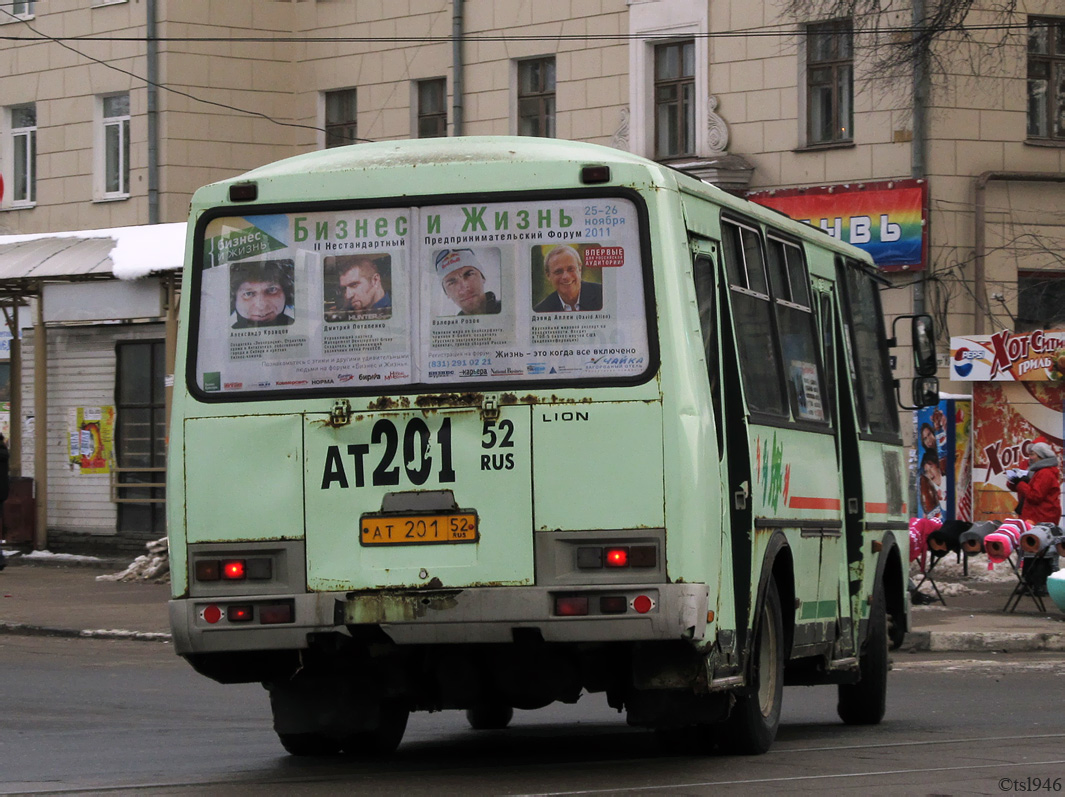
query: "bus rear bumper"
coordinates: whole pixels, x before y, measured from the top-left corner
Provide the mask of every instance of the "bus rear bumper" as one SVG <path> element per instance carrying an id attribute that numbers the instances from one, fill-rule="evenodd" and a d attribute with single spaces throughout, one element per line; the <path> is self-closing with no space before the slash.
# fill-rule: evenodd
<path id="1" fill-rule="evenodd" d="M 545 642 L 600 642 L 674 640 L 701 641 L 707 632 L 708 586 L 683 583 L 584 588 L 532 587 L 488 587 L 360 593 L 336 592 L 278 596 L 174 599 L 168 605 L 176 653 L 185 654 L 247 650 L 306 649 L 309 635 L 334 632 L 347 633 L 350 626 L 379 626 L 396 644 L 508 643 L 518 635 L 538 632 Z M 293 605 L 292 623 L 263 624 L 259 607 L 288 604 Z M 251 608 L 251 619 L 234 619 L 230 607 Z"/>

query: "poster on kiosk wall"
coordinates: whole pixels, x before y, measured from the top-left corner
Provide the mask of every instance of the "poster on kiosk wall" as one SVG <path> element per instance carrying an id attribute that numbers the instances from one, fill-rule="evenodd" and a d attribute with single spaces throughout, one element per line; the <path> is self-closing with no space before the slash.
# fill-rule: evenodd
<path id="1" fill-rule="evenodd" d="M 1065 398 L 1065 330 L 1041 330 L 1019 333 L 1004 330 L 990 335 L 952 337 L 950 370 L 952 381 L 972 383 L 973 415 L 973 521 L 1002 520 L 1017 514 L 1018 497 L 1007 486 L 1007 470 L 1027 468 L 1032 443 L 1041 436 L 1048 441 L 1061 460 Z"/>
<path id="2" fill-rule="evenodd" d="M 937 405 L 919 410 L 917 414 L 916 456 L 917 486 L 917 517 L 936 517 L 942 520 L 972 520 L 971 402 L 967 398 L 944 398 Z"/>

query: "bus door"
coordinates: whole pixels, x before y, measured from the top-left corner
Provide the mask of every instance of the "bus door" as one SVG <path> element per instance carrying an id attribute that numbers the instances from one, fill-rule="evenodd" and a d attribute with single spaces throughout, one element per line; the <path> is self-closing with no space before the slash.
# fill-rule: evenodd
<path id="1" fill-rule="evenodd" d="M 722 538 L 721 555 L 717 577 L 720 584 L 717 612 L 719 628 L 732 629 L 738 625 L 742 636 L 749 605 L 747 585 L 750 571 L 750 541 L 745 537 L 750 526 L 750 511 L 743 485 L 750 481 L 746 422 L 740 397 L 739 380 L 733 357 L 722 357 L 722 351 L 735 351 L 731 323 L 721 321 L 730 317 L 726 303 L 719 303 L 719 243 L 689 233 L 693 260 L 693 273 L 715 434 L 716 450 L 707 453 L 719 462 L 720 472 L 728 476 L 718 512 L 708 511 L 707 517 L 720 517 Z M 722 649 L 734 652 L 736 639 L 732 631 L 726 631 Z M 733 545 L 730 540 L 743 540 L 743 545 Z"/>
<path id="2" fill-rule="evenodd" d="M 836 441 L 836 459 L 841 487 L 843 519 L 833 541 L 834 554 L 831 562 L 826 562 L 822 578 L 835 585 L 841 626 L 837 649 L 840 655 L 852 651 L 853 635 L 854 600 L 861 585 L 862 531 L 860 508 L 862 504 L 862 480 L 852 396 L 845 380 L 841 383 L 839 374 L 850 375 L 849 358 L 845 355 L 849 348 L 844 338 L 835 283 L 815 277 L 812 281 L 818 310 L 825 375 L 826 412 L 835 431 Z"/>
<path id="3" fill-rule="evenodd" d="M 850 590 L 855 599 L 855 616 L 863 616 L 861 600 L 872 594 L 876 574 L 863 566 L 863 531 L 867 540 L 879 540 L 887 530 L 894 529 L 898 540 L 905 546 L 907 526 L 902 486 L 901 440 L 892 379 L 887 363 L 887 344 L 878 286 L 873 276 L 856 262 L 836 256 L 836 280 L 847 372 L 840 391 L 841 403 L 847 402 L 851 416 L 842 418 L 841 428 L 853 431 L 854 441 L 845 440 L 843 467 L 854 483 L 844 483 L 848 501 L 847 524 L 847 544 L 850 567 Z M 871 561 L 866 547 L 866 561 Z"/>

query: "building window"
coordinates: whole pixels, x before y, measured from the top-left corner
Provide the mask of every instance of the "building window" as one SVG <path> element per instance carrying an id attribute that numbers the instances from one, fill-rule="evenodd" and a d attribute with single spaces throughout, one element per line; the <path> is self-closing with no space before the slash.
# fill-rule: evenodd
<path id="1" fill-rule="evenodd" d="M 165 487 L 160 486 L 165 480 L 166 441 L 165 380 L 165 350 L 163 341 L 121 342 L 117 347 L 116 390 L 116 434 L 115 445 L 119 483 L 125 485 L 146 485 L 121 487 L 118 494 L 122 500 L 118 504 L 118 530 L 165 533 Z"/>
<path id="2" fill-rule="evenodd" d="M 10 171 L 11 183 L 11 205 L 16 206 L 33 204 L 36 200 L 36 169 L 37 133 L 35 104 L 10 108 L 11 167 Z"/>
<path id="3" fill-rule="evenodd" d="M 849 19 L 808 25 L 806 42 L 807 62 L 807 144 L 817 144 L 853 141 L 853 30 Z"/>
<path id="4" fill-rule="evenodd" d="M 555 110 L 556 106 L 555 89 L 555 59 L 550 57 L 518 61 L 518 134 L 526 136 L 555 137 Z"/>
<path id="5" fill-rule="evenodd" d="M 1037 329 L 1065 329 L 1065 272 L 1034 271 L 1032 272 L 1018 272 L 1018 288 L 1017 311 L 1015 326 L 1017 332 L 1025 332 Z"/>
<path id="6" fill-rule="evenodd" d="M 1028 46 L 1028 137 L 1065 140 L 1065 18 L 1034 18 L 1029 21 Z"/>
<path id="7" fill-rule="evenodd" d="M 357 95 L 356 88 L 325 92 L 325 148 L 331 148 L 353 144 L 358 141 L 357 132 Z"/>
<path id="8" fill-rule="evenodd" d="M 654 87 L 655 107 L 655 159 L 662 159 L 695 154 L 695 46 L 693 40 L 659 45 L 655 47 Z"/>
<path id="9" fill-rule="evenodd" d="M 417 82 L 417 138 L 443 137 L 447 135 L 447 99 L 446 78 L 437 79 L 423 80 Z"/>
<path id="10" fill-rule="evenodd" d="M 105 198 L 129 196 L 130 158 L 130 95 L 126 93 L 102 97 L 103 159 L 103 193 Z"/>
<path id="11" fill-rule="evenodd" d="M 15 21 L 11 18 L 26 19 L 34 16 L 36 0 L 5 0 L 0 3 L 0 9 L 8 13 L 0 13 L 0 23 Z"/>

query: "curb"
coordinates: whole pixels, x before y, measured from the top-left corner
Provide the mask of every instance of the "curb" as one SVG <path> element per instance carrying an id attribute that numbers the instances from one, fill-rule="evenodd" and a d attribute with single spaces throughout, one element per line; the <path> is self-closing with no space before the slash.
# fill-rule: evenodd
<path id="1" fill-rule="evenodd" d="M 1065 633 L 1041 632 L 1022 633 L 1006 632 L 942 632 L 916 631 L 908 633 L 900 649 L 909 652 L 962 652 L 985 651 L 1008 652 L 1054 652 L 1065 651 Z"/>
<path id="2" fill-rule="evenodd" d="M 71 638 L 83 638 L 156 642 L 171 643 L 172 635 L 168 633 L 158 632 L 145 632 L 126 630 L 109 630 L 105 629 L 91 630 L 81 630 L 42 626 L 24 623 L 0 622 L 0 634 L 6 634 L 26 636 L 41 636 Z"/>
<path id="3" fill-rule="evenodd" d="M 113 570 L 117 572 L 123 570 L 129 566 L 128 560 L 114 558 L 100 559 L 89 559 L 35 558 L 25 558 L 20 554 L 6 554 L 4 560 L 5 567 L 36 567 L 59 568 Z"/>

